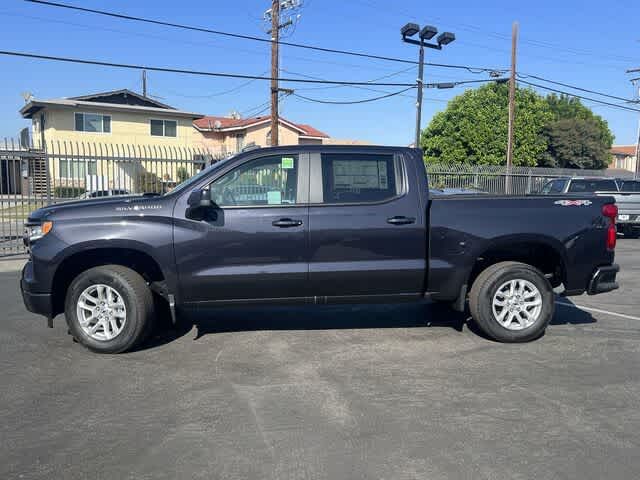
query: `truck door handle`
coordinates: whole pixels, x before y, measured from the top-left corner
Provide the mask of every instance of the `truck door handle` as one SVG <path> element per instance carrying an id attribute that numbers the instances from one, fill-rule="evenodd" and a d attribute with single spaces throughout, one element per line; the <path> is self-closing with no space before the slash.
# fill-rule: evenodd
<path id="1" fill-rule="evenodd" d="M 287 218 L 283 218 L 272 222 L 272 225 L 276 227 L 283 228 L 287 228 L 300 226 L 304 223 L 300 220 L 298 220 Z"/>
<path id="2" fill-rule="evenodd" d="M 395 216 L 387 219 L 387 223 L 394 225 L 403 225 L 416 223 L 415 222 L 416 219 L 412 217 L 400 216 Z"/>

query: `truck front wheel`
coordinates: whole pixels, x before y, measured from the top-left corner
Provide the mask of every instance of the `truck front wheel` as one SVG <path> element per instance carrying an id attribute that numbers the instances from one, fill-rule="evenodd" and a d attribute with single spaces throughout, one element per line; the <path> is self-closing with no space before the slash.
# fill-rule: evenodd
<path id="1" fill-rule="evenodd" d="M 131 349 L 142 341 L 151 328 L 153 311 L 153 299 L 152 294 L 145 281 L 137 272 L 119 265 L 107 265 L 88 269 L 74 279 L 68 289 L 65 302 L 66 319 L 71 333 L 76 340 L 89 349 L 98 353 L 120 353 Z"/>
<path id="2" fill-rule="evenodd" d="M 538 269 L 530 265 L 517 262 L 502 262 L 493 265 L 482 271 L 473 284 L 469 296 L 469 304 L 472 317 L 481 330 L 490 337 L 498 341 L 511 343 L 532 341 L 542 335 L 554 314 L 555 304 L 555 297 L 550 283 Z"/>

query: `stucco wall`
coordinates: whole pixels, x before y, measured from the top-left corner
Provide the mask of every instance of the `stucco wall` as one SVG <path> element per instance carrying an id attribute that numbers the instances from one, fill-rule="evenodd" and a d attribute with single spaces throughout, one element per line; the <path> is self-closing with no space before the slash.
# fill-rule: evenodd
<path id="1" fill-rule="evenodd" d="M 194 143 L 215 151 L 222 151 L 230 153 L 234 153 L 237 151 L 235 134 L 245 132 L 244 145 L 254 143 L 262 147 L 267 146 L 267 134 L 270 129 L 270 123 L 266 123 L 259 125 L 249 127 L 243 131 L 221 132 L 202 132 L 195 129 L 194 139 Z M 312 140 L 304 141 L 300 141 L 299 136 L 299 132 L 284 125 L 279 125 L 279 145 L 296 145 L 300 143 L 314 143 Z M 314 142 L 322 144 L 321 140 Z"/>
<path id="2" fill-rule="evenodd" d="M 46 108 L 45 113 L 45 142 L 86 142 L 106 144 L 131 145 L 151 145 L 169 147 L 192 147 L 193 133 L 192 119 L 174 117 L 169 114 L 117 112 L 97 109 L 80 108 L 76 109 L 58 108 Z M 74 116 L 75 112 L 104 114 L 111 116 L 111 133 L 102 133 L 75 131 L 75 121 Z M 150 119 L 173 120 L 177 122 L 177 137 L 169 137 L 151 136 L 150 131 Z M 39 131 L 34 127 L 33 137 L 35 142 L 39 144 L 40 138 Z M 36 114 L 39 120 L 40 114 Z"/>

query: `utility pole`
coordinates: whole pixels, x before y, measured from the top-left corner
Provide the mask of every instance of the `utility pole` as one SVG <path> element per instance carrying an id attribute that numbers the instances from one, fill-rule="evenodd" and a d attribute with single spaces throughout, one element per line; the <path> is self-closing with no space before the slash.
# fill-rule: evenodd
<path id="1" fill-rule="evenodd" d="M 636 153 L 634 173 L 634 178 L 636 179 L 640 178 L 640 120 L 639 122 L 637 140 L 636 149 Z M 632 85 L 637 86 L 640 82 L 640 77 L 631 79 Z M 634 69 L 629 69 L 626 73 L 640 73 L 640 68 L 636 68 Z M 638 98 L 636 102 L 640 106 L 640 86 L 638 86 Z"/>
<path id="2" fill-rule="evenodd" d="M 518 22 L 514 22 L 512 28 L 511 70 L 510 74 L 509 91 L 509 105 L 508 134 L 507 157 L 507 172 L 505 180 L 505 193 L 511 194 L 511 175 L 513 163 L 514 141 L 515 128 L 516 74 L 517 47 L 519 27 Z"/>
<path id="3" fill-rule="evenodd" d="M 278 103 L 279 89 L 278 79 L 279 75 L 279 52 L 280 10 L 280 0 L 272 0 L 271 15 L 271 103 L 271 146 L 279 146 L 279 140 L 278 129 L 279 123 Z"/>
<path id="4" fill-rule="evenodd" d="M 142 73 L 142 89 L 143 97 L 147 97 L 147 74 L 146 70 L 143 70 Z"/>
<path id="5" fill-rule="evenodd" d="M 640 122 L 639 120 L 638 128 L 636 148 L 635 156 L 634 179 L 640 179 Z M 640 106 L 640 87 L 639 85 L 637 93 L 638 97 L 635 103 Z M 635 88 L 638 84 L 640 81 L 640 77 L 635 79 L 631 80 Z M 631 71 L 639 72 L 640 69 Z"/>

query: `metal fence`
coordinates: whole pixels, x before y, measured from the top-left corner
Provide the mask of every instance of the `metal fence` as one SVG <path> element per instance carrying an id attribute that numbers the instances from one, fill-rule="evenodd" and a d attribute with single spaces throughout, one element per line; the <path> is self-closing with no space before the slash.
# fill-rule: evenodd
<path id="1" fill-rule="evenodd" d="M 504 194 L 523 195 L 537 193 L 550 180 L 560 177 L 575 177 L 579 176 L 592 177 L 607 177 L 612 175 L 606 170 L 585 170 L 532 167 L 513 167 L 509 170 L 504 166 L 457 164 L 445 163 L 447 164 L 427 164 L 430 186 L 439 189 L 445 188 L 470 189 L 496 194 Z M 634 173 L 616 170 L 616 178 L 634 178 Z"/>
<path id="2" fill-rule="evenodd" d="M 116 145 L 93 143 L 52 142 L 47 144 L 45 149 L 36 149 L 23 146 L 17 141 L 0 141 L 0 257 L 26 252 L 22 243 L 24 222 L 31 211 L 46 205 L 75 199 L 149 192 L 164 193 L 210 164 L 231 154 L 230 152 L 212 151 L 205 148 L 167 147 L 140 145 Z M 503 166 L 477 166 L 462 164 L 427 164 L 431 188 L 462 188 L 504 194 L 510 180 L 510 194 L 527 194 L 536 192 L 550 179 L 565 176 L 607 176 L 607 171 L 568 170 L 537 168 L 513 167 L 510 172 Z M 623 175 L 633 178 L 633 172 Z"/>
<path id="3" fill-rule="evenodd" d="M 147 192 L 166 193 L 178 184 L 212 163 L 230 155 L 225 152 L 216 152 L 203 148 L 169 147 L 141 145 L 116 145 L 93 143 L 48 142 L 45 149 L 35 149 L 22 146 L 19 142 L 6 140 L 0 144 L 0 256 L 25 253 L 22 238 L 25 220 L 30 212 L 40 207 L 69 200 L 116 195 L 139 194 Z"/>

